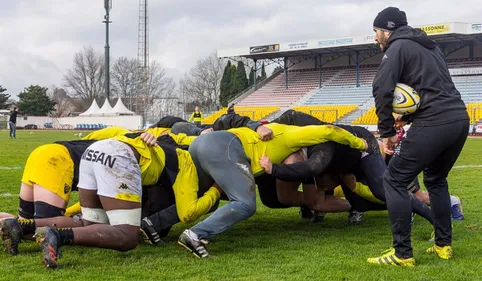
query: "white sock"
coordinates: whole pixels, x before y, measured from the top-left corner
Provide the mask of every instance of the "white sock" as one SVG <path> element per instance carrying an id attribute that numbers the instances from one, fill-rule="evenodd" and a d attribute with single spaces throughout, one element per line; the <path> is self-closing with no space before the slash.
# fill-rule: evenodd
<path id="1" fill-rule="evenodd" d="M 193 240 L 195 241 L 199 241 L 198 235 L 189 229 L 186 229 L 185 231 L 188 236 Z"/>
<path id="2" fill-rule="evenodd" d="M 450 195 L 451 202 L 451 206 L 453 206 L 459 204 L 460 202 L 458 198 L 456 196 Z"/>

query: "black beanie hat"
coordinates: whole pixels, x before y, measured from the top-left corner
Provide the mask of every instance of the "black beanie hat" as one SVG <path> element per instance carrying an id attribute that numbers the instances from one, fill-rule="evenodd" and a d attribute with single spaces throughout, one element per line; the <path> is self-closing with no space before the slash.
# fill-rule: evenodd
<path id="1" fill-rule="evenodd" d="M 408 25 L 406 15 L 404 11 L 400 11 L 397 7 L 388 7 L 378 13 L 378 14 L 374 21 L 373 25 L 375 29 L 380 29 L 388 31 L 393 31 L 397 29 L 402 26 Z"/>

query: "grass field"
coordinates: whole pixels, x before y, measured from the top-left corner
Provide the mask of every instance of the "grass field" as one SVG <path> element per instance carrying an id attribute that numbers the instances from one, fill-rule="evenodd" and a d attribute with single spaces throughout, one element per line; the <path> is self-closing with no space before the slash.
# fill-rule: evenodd
<path id="1" fill-rule="evenodd" d="M 365 213 L 362 225 L 352 226 L 347 224 L 347 214 L 328 214 L 322 223 L 314 224 L 300 219 L 297 208 L 285 210 L 271 210 L 260 204 L 256 215 L 213 240 L 208 249 L 217 258 L 202 260 L 194 257 L 176 244 L 177 238 L 186 226 L 181 224 L 174 227 L 169 236 L 165 240 L 167 245 L 156 247 L 142 244 L 134 250 L 124 253 L 108 250 L 79 247 L 64 247 L 59 270 L 47 272 L 41 263 L 40 253 L 36 243 L 26 241 L 20 245 L 21 254 L 12 258 L 0 252 L 0 280 L 152 280 L 452 280 L 482 280 L 482 139 L 469 139 L 459 160 L 449 176 L 450 192 L 462 198 L 465 216 L 465 221 L 454 221 L 454 260 L 444 261 L 424 251 L 433 244 L 427 241 L 432 230 L 429 223 L 416 216 L 412 239 L 417 268 L 401 268 L 366 264 L 366 258 L 375 256 L 392 245 L 388 217 L 386 211 Z M 75 139 L 74 132 L 56 132 L 36 131 L 32 134 L 25 131 L 18 132 L 18 140 L 10 140 L 7 131 L 0 131 L 0 211 L 16 213 L 18 205 L 18 194 L 23 166 L 30 152 L 39 145 L 57 140 Z"/>

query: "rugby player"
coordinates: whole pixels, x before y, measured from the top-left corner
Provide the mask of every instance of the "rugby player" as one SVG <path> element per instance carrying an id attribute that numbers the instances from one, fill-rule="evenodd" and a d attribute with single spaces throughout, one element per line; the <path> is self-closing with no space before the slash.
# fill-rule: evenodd
<path id="1" fill-rule="evenodd" d="M 304 147 L 332 140 L 345 144 L 360 150 L 366 150 L 368 147 L 365 141 L 340 128 L 333 126 L 310 126 L 300 127 L 277 124 L 268 124 L 263 126 L 273 131 L 274 139 L 267 141 L 262 141 L 258 134 L 247 128 L 239 128 L 226 131 L 217 131 L 199 136 L 194 140 L 189 149 L 198 171 L 200 185 L 212 185 L 213 181 L 218 184 L 229 199 L 229 203 L 218 209 L 210 216 L 193 227 L 184 231 L 178 239 L 178 243 L 199 258 L 210 257 L 202 240 L 207 240 L 226 231 L 239 222 L 252 216 L 256 210 L 255 177 L 261 175 L 264 171 L 259 162 L 251 159 L 258 159 L 267 154 L 274 163 L 279 163 L 292 153 Z"/>

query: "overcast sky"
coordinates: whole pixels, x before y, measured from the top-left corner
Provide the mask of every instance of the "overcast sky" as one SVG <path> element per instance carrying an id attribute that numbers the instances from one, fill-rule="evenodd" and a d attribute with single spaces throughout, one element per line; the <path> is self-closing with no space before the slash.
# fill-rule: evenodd
<path id="1" fill-rule="evenodd" d="M 217 50 L 268 43 L 275 43 L 371 34 L 373 19 L 380 10 L 390 5 L 399 7 L 407 13 L 408 20 L 410 25 L 432 24 L 446 22 L 481 22 L 482 8 L 480 0 L 436 1 L 432 0 L 374 1 L 271 0 L 149 0 L 150 59 L 159 61 L 176 80 L 200 59 Z M 0 83 L 12 96 L 16 96 L 24 87 L 33 84 L 61 86 L 63 74 L 71 67 L 74 53 L 89 45 L 103 53 L 105 42 L 105 26 L 102 22 L 104 14 L 103 0 L 0 0 Z M 112 57 L 126 56 L 137 58 L 138 0 L 113 0 L 111 34 L 110 41 Z"/>

